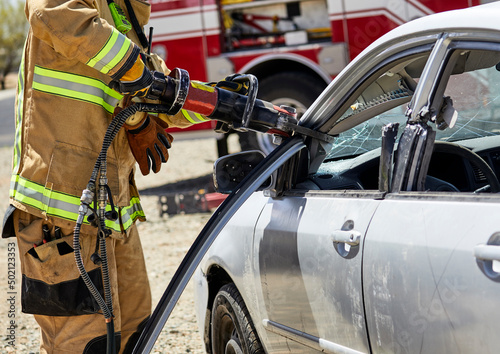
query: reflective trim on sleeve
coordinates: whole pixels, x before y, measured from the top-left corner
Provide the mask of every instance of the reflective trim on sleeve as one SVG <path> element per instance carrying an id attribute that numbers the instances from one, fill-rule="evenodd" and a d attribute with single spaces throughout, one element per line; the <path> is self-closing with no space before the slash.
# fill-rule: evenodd
<path id="1" fill-rule="evenodd" d="M 46 215 L 57 217 L 75 222 L 78 217 L 78 212 L 80 204 L 80 197 L 48 189 L 41 185 L 28 180 L 18 175 L 13 175 L 11 179 L 10 192 L 10 197 L 15 200 L 21 203 L 39 210 Z M 138 197 L 132 197 L 130 201 L 130 206 L 119 208 L 120 217 L 117 221 L 109 220 L 105 221 L 107 227 L 117 232 L 121 232 L 120 218 L 125 231 L 139 218 L 144 218 L 145 216 Z M 86 216 L 83 223 L 89 224 Z M 107 210 L 111 210 L 110 205 L 107 205 Z"/>
<path id="2" fill-rule="evenodd" d="M 133 47 L 133 43 L 124 35 L 117 30 L 113 28 L 113 31 L 106 43 L 97 54 L 86 63 L 89 66 L 99 71 L 104 74 L 106 74 L 117 65 L 120 61 L 124 59 L 129 48 Z"/>
<path id="3" fill-rule="evenodd" d="M 34 72 L 33 85 L 33 89 L 43 92 L 81 101 L 92 103 L 101 106 L 109 113 L 113 113 L 114 109 L 118 102 L 122 99 L 123 95 L 111 89 L 103 82 L 97 79 L 60 71 L 53 70 L 36 66 Z"/>
<path id="4" fill-rule="evenodd" d="M 197 124 L 205 122 L 210 121 L 210 119 L 205 117 L 205 116 L 200 114 L 185 110 L 181 110 L 182 114 L 183 114 L 184 118 L 193 124 Z"/>

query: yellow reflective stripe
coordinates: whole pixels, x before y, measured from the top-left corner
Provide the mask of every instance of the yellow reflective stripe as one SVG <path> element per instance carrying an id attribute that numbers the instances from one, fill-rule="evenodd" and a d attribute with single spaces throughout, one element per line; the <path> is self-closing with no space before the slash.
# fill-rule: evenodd
<path id="1" fill-rule="evenodd" d="M 132 197 L 130 201 L 130 206 L 123 208 L 121 208 L 120 212 L 123 225 L 124 229 L 128 229 L 138 218 L 144 218 L 145 216 L 144 212 L 141 205 L 138 197 Z"/>
<path id="2" fill-rule="evenodd" d="M 21 148 L 21 141 L 22 121 L 23 115 L 24 93 L 24 79 L 25 75 L 24 70 L 25 57 L 25 53 L 23 50 L 23 55 L 21 61 L 18 76 L 18 88 L 16 104 L 15 117 L 15 140 L 14 145 L 13 168 L 13 172 L 16 173 L 18 172 L 20 164 Z"/>
<path id="3" fill-rule="evenodd" d="M 17 175 L 12 175 L 11 184 L 10 197 L 23 204 L 30 206 L 43 212 L 50 216 L 53 216 L 72 221 L 76 221 L 78 217 L 78 212 L 80 204 L 80 198 L 75 196 L 45 188 L 41 185 L 28 180 Z M 141 206 L 139 198 L 133 197 L 130 201 L 130 205 L 120 209 L 120 213 L 124 229 L 128 229 L 138 218 L 144 218 L 145 216 Z M 121 232 L 119 221 L 105 220 L 106 226 L 117 232 Z M 106 210 L 111 210 L 111 206 L 108 204 Z M 88 224 L 86 216 L 84 222 Z"/>
<path id="4" fill-rule="evenodd" d="M 107 111 L 112 113 L 116 105 L 123 96 L 110 88 L 103 82 L 97 79 L 70 73 L 52 70 L 36 66 L 34 72 L 33 89 L 43 92 L 81 101 L 87 102 L 101 106 Z"/>
<path id="5" fill-rule="evenodd" d="M 181 110 L 182 114 L 183 114 L 184 118 L 193 124 L 197 124 L 202 123 L 208 121 L 210 121 L 210 119 L 200 114 L 185 110 Z"/>
<path id="6" fill-rule="evenodd" d="M 201 82 L 197 81 L 191 81 L 191 86 L 194 88 L 202 90 L 213 93 L 215 90 L 215 88 L 211 86 L 209 86 Z"/>
<path id="7" fill-rule="evenodd" d="M 39 66 L 35 66 L 35 74 L 38 74 L 42 76 L 57 79 L 64 81 L 71 82 L 79 84 L 93 87 L 101 89 L 109 95 L 115 98 L 120 99 L 124 96 L 115 91 L 108 86 L 103 82 L 97 79 L 71 73 L 65 72 L 44 68 Z"/>
<path id="8" fill-rule="evenodd" d="M 103 47 L 99 50 L 97 54 L 87 62 L 87 65 L 94 67 L 99 64 L 102 59 L 112 50 L 113 46 L 116 42 L 119 37 L 119 35 L 118 31 L 117 31 L 113 29 L 113 30 L 110 36 Z"/>
<path id="9" fill-rule="evenodd" d="M 124 42 L 118 53 L 105 67 L 100 71 L 104 74 L 106 74 L 120 62 L 125 56 L 127 52 L 131 45 L 131 42 L 127 43 L 128 42 Z"/>
<path id="10" fill-rule="evenodd" d="M 129 48 L 133 45 L 131 41 L 117 30 L 113 28 L 113 31 L 106 43 L 100 51 L 92 58 L 86 64 L 94 68 L 104 74 L 106 74 L 118 64 L 125 56 Z"/>

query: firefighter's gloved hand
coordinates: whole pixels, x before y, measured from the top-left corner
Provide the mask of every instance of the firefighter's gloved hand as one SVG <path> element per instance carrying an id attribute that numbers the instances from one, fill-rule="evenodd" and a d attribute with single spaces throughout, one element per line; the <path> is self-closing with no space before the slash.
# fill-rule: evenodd
<path id="1" fill-rule="evenodd" d="M 161 164 L 167 162 L 169 156 L 168 151 L 174 138 L 164 130 L 169 126 L 160 119 L 151 115 L 147 115 L 140 123 L 134 126 L 124 125 L 127 135 L 130 147 L 143 175 L 148 175 L 151 170 L 155 173 L 160 172 Z"/>
<path id="2" fill-rule="evenodd" d="M 238 74 L 233 74 L 226 77 L 222 80 L 217 82 L 212 82 L 208 84 L 208 85 L 230 91 L 235 92 L 242 95 L 248 95 L 249 85 L 249 81 L 239 80 L 237 79 L 242 75 Z"/>
<path id="3" fill-rule="evenodd" d="M 133 66 L 117 81 L 112 81 L 113 88 L 122 93 L 134 96 L 142 97 L 146 96 L 153 82 L 153 78 L 152 74 L 148 68 L 147 68 L 139 55 Z"/>

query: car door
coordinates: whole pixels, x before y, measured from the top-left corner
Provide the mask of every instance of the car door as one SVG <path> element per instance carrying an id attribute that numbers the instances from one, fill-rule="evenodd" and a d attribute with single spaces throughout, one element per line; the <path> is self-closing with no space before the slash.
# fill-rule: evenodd
<path id="1" fill-rule="evenodd" d="M 346 111 L 339 114 L 343 127 L 351 125 L 348 121 L 352 118 L 361 125 L 352 122 L 353 129 L 345 136 L 339 134 L 331 151 L 341 153 L 324 160 L 320 167 L 310 171 L 308 177 L 278 197 L 269 198 L 256 224 L 254 238 L 254 271 L 257 275 L 255 287 L 261 291 L 259 310 L 265 329 L 270 352 L 310 353 L 312 349 L 329 353 L 345 352 L 350 353 L 370 353 L 363 300 L 362 263 L 364 238 L 373 216 L 383 199 L 384 193 L 378 191 L 379 159 L 382 132 L 380 128 L 387 123 L 399 122 L 404 125 L 406 107 L 417 84 L 404 68 L 412 66 L 418 71 L 429 55 L 430 45 L 417 51 L 413 50 L 394 59 L 394 63 L 386 62 L 374 70 L 372 76 L 359 82 L 359 88 L 355 86 L 345 100 Z M 358 146 L 351 145 L 355 140 L 361 141 Z"/>
<path id="2" fill-rule="evenodd" d="M 260 285 L 265 305 L 263 320 L 268 334 L 271 352 L 310 353 L 312 348 L 320 351 L 326 349 L 330 351 L 345 347 L 362 352 L 369 352 L 362 299 L 361 268 L 361 255 L 362 239 L 379 202 L 376 193 L 346 196 L 334 191 L 310 193 L 271 200 L 267 203 L 256 226 L 255 235 L 255 251 L 259 256 L 254 266 L 260 277 Z M 353 235 L 352 245 L 339 241 L 348 239 Z"/>
<path id="3" fill-rule="evenodd" d="M 444 97 L 450 96 L 459 117 L 455 127 L 444 129 L 447 145 L 456 149 L 456 155 L 450 154 L 447 159 L 430 160 L 429 175 L 447 180 L 456 188 L 446 188 L 439 191 L 394 190 L 386 196 L 375 212 L 364 241 L 363 272 L 363 290 L 371 349 L 375 353 L 448 353 L 452 352 L 471 353 L 497 353 L 500 346 L 498 331 L 500 288 L 500 271 L 498 264 L 500 257 L 500 196 L 494 180 L 489 180 L 487 167 L 481 167 L 473 153 L 464 151 L 458 144 L 472 146 L 497 175 L 500 170 L 495 158 L 500 151 L 497 126 L 500 120 L 497 116 L 499 106 L 496 102 L 500 95 L 499 72 L 495 67 L 500 58 L 500 45 L 483 42 L 458 42 L 448 41 L 434 58 L 433 68 L 439 68 L 436 81 L 430 83 L 422 93 L 422 104 L 437 107 L 445 102 Z M 461 140 L 469 136 L 474 140 Z M 496 193 L 484 193 L 489 190 Z"/>
<path id="4" fill-rule="evenodd" d="M 463 201 L 460 197 L 446 199 L 441 196 L 424 196 L 418 193 L 412 196 L 395 196 L 384 201 L 377 210 L 366 237 L 364 263 L 363 267 L 367 317 L 371 343 L 374 353 L 454 352 L 473 353 L 495 353 L 499 347 L 498 328 L 500 288 L 498 281 L 500 274 L 495 271 L 491 260 L 482 262 L 475 253 L 484 244 L 497 253 L 500 228 L 500 220 L 494 216 L 500 213 L 499 197 Z"/>

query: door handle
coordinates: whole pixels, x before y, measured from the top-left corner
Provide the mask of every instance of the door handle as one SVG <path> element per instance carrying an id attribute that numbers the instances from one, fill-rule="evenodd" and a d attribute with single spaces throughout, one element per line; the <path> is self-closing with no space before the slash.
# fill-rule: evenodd
<path id="1" fill-rule="evenodd" d="M 500 245 L 491 245 L 482 244 L 475 246 L 473 249 L 474 257 L 481 260 L 490 261 L 500 261 Z"/>
<path id="2" fill-rule="evenodd" d="M 359 246 L 361 237 L 361 233 L 354 229 L 354 220 L 346 220 L 342 226 L 340 230 L 334 230 L 331 234 L 330 238 L 335 249 L 340 256 L 347 259 L 351 259 L 355 257 L 358 253 L 360 248 Z"/>
<path id="3" fill-rule="evenodd" d="M 495 262 L 500 262 L 500 233 L 498 232 L 491 236 L 487 243 L 488 244 L 482 244 L 476 245 L 473 249 L 473 253 L 477 264 L 482 273 L 492 280 L 496 282 L 500 282 L 500 274 L 495 266 Z"/>
<path id="4" fill-rule="evenodd" d="M 359 245 L 361 236 L 361 233 L 355 230 L 336 230 L 332 232 L 332 240 L 333 242 L 349 244 L 351 246 L 355 246 Z"/>

